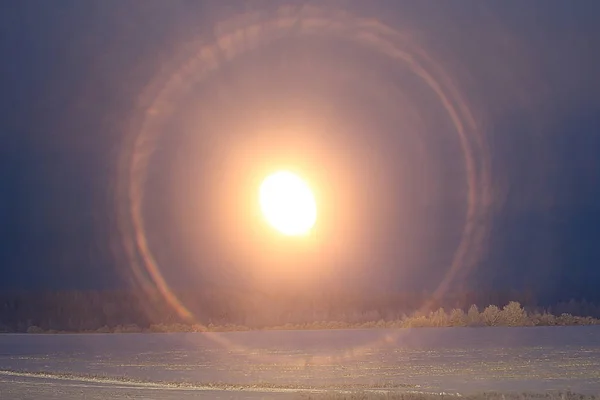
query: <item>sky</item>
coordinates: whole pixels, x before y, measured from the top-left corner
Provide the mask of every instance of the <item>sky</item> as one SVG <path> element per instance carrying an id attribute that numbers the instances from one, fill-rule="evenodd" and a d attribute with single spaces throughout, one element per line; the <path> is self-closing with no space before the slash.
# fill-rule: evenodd
<path id="1" fill-rule="evenodd" d="M 0 289 L 116 288 L 131 285 L 138 268 L 155 280 L 157 271 L 169 286 L 215 287 L 233 285 L 283 284 L 300 287 L 367 287 L 388 290 L 436 291 L 446 282 L 456 290 L 531 290 L 541 299 L 593 298 L 600 281 L 600 150 L 600 29 L 594 19 L 600 8 L 594 1 L 370 1 L 331 1 L 326 9 L 307 9 L 308 2 L 294 1 L 282 12 L 281 2 L 155 1 L 26 1 L 5 2 L 0 18 L 0 238 Z M 282 238 L 265 228 L 251 210 L 257 183 L 268 172 L 281 167 L 294 169 L 313 184 L 320 200 L 319 220 L 315 236 L 303 242 Z M 267 29 L 266 24 L 291 15 L 305 21 L 286 29 Z M 237 41 L 227 42 L 235 32 L 245 32 Z"/>

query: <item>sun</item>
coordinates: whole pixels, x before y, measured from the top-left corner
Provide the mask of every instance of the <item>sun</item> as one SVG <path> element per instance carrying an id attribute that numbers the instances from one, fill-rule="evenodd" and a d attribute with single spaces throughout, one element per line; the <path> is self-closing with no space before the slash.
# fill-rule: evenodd
<path id="1" fill-rule="evenodd" d="M 317 214 L 317 208 L 315 199 L 312 191 L 306 182 L 297 175 L 289 171 L 283 170 L 274 173 L 266 177 L 260 186 L 259 195 L 260 208 L 267 222 L 278 231 L 287 236 L 300 236 L 308 234 L 316 222 Z"/>

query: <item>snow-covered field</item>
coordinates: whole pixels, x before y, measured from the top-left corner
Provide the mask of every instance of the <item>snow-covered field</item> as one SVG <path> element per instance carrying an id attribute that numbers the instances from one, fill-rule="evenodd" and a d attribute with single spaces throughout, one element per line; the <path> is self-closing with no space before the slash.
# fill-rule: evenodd
<path id="1" fill-rule="evenodd" d="M 42 335 L 0 335 L 0 399 L 107 399 L 271 398 L 275 397 L 294 398 L 301 394 L 333 390 L 354 390 L 373 389 L 394 391 L 441 392 L 466 394 L 485 391 L 530 392 L 565 390 L 600 395 L 600 326 L 582 327 L 510 328 L 447 328 L 388 330 L 281 331 L 214 333 Z"/>

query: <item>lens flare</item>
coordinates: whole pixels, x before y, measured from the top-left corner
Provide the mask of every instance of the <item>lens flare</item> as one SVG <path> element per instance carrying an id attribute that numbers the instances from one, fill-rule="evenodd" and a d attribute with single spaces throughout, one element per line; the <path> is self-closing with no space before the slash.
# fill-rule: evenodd
<path id="1" fill-rule="evenodd" d="M 163 275 L 164 268 L 159 262 L 149 240 L 148 223 L 143 212 L 151 166 L 161 137 L 170 133 L 169 124 L 183 98 L 211 79 L 211 74 L 235 62 L 239 58 L 285 38 L 308 37 L 335 38 L 372 51 L 395 65 L 405 68 L 429 89 L 452 125 L 451 133 L 460 145 L 466 180 L 465 217 L 452 261 L 447 267 L 438 287 L 431 295 L 432 300 L 444 294 L 450 284 L 476 263 L 484 250 L 489 228 L 491 197 L 490 160 L 485 141 L 472 108 L 444 67 L 420 45 L 417 34 L 409 29 L 396 30 L 376 20 L 364 18 L 344 12 L 316 7 L 283 7 L 277 11 L 255 12 L 239 15 L 219 25 L 212 40 L 183 40 L 181 55 L 164 61 L 164 68 L 154 78 L 139 98 L 139 106 L 132 119 L 124 145 L 118 177 L 119 183 L 116 199 L 119 212 L 118 221 L 122 239 L 121 248 L 126 252 L 131 279 L 151 297 L 159 296 L 183 319 L 193 322 L 198 318 L 174 292 Z M 269 221 L 285 221 L 274 225 L 283 233 L 292 234 L 309 230 L 315 224 L 317 212 L 313 195 L 287 178 L 273 187 L 266 181 L 263 211 Z M 350 64 L 346 70 L 337 70 L 336 75 L 348 74 L 347 82 L 369 88 L 386 101 L 382 103 L 392 108 L 401 103 L 396 96 L 396 82 L 390 82 L 385 88 L 373 83 L 363 69 L 355 72 Z M 214 339 L 231 348 L 241 347 L 224 336 L 213 334 Z M 347 357 L 352 359 L 376 343 L 351 349 Z M 226 91 L 216 91 L 214 97 L 221 96 L 227 101 Z M 222 121 L 238 117 L 227 115 L 219 115 Z M 290 200 L 290 193 L 295 193 L 294 201 Z"/>

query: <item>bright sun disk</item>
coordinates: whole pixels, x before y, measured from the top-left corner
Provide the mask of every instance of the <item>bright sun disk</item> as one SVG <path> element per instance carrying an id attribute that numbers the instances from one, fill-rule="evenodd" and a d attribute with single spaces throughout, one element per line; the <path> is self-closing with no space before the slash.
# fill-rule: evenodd
<path id="1" fill-rule="evenodd" d="M 289 171 L 278 171 L 265 178 L 260 187 L 259 196 L 260 207 L 263 214 L 268 223 L 281 233 L 288 236 L 298 236 L 308 234 L 316 222 L 317 210 L 315 199 L 309 186 L 297 175 Z"/>

